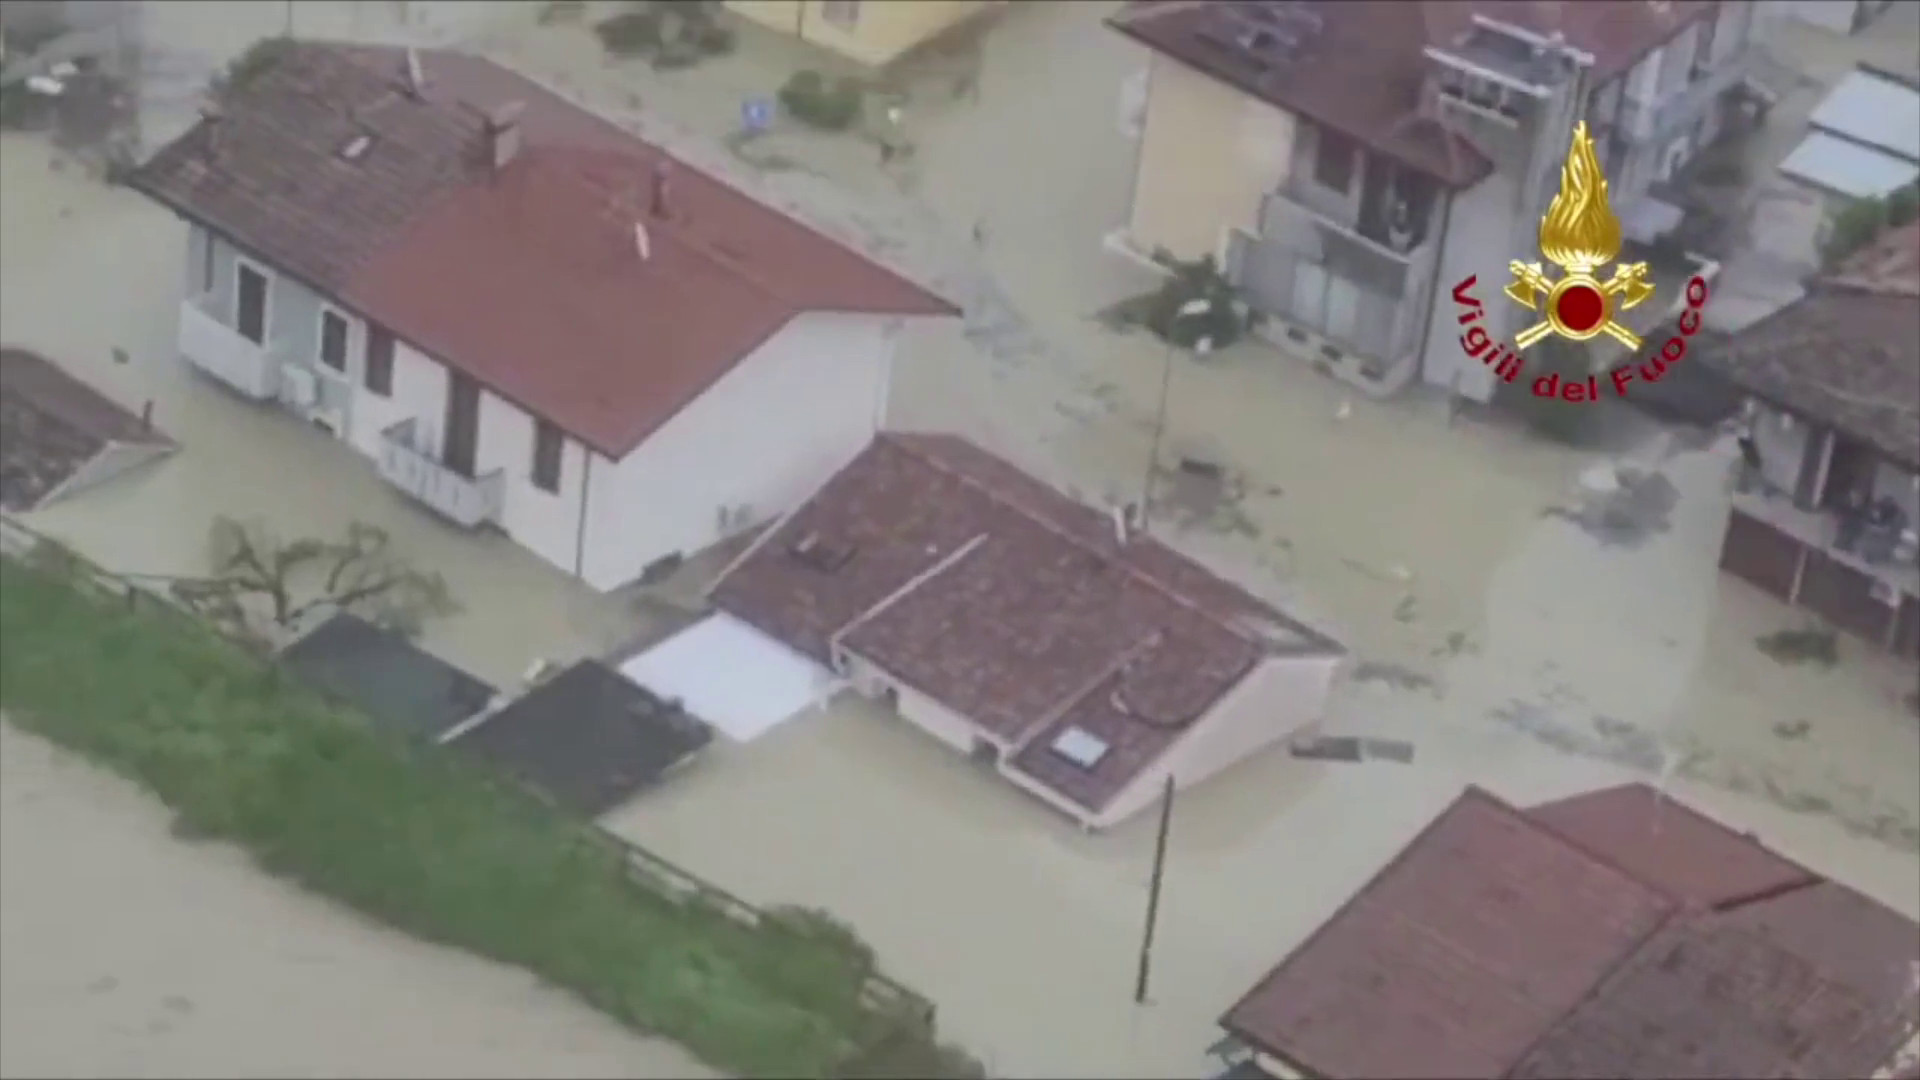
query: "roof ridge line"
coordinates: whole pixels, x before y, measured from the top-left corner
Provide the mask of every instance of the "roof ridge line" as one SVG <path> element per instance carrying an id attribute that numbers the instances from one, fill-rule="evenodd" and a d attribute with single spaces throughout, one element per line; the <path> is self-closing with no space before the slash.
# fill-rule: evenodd
<path id="1" fill-rule="evenodd" d="M 984 494 L 995 502 L 1013 509 L 1024 518 L 1080 549 L 1090 551 L 1109 562 L 1118 563 L 1125 572 L 1170 600 L 1224 630 L 1254 650 L 1257 659 L 1262 644 L 1253 635 L 1192 601 L 1155 576 L 1145 572 L 1131 562 L 1106 551 L 1007 497 L 980 480 L 931 457 L 896 439 L 889 440 L 924 463 Z M 1187 558 L 1150 535 L 1146 538 L 1159 545 L 1178 558 Z M 1059 493 L 1073 503 L 1091 511 L 1090 507 Z M 988 452 L 967 440 L 962 439 L 983 453 Z M 905 433 L 882 433 L 884 437 Z M 1211 574 L 1204 566 L 1201 571 Z"/>

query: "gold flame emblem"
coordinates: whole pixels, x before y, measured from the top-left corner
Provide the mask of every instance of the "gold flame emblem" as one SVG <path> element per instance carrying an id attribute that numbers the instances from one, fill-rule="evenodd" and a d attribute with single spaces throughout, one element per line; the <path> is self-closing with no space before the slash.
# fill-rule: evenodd
<path id="1" fill-rule="evenodd" d="M 1538 241 L 1542 256 L 1566 272 L 1557 282 L 1546 277 L 1540 263 L 1510 262 L 1513 280 L 1505 289 L 1506 295 L 1529 310 L 1541 314 L 1543 320 L 1515 335 L 1516 348 L 1523 350 L 1551 334 L 1582 342 L 1604 333 L 1636 350 L 1642 339 L 1613 318 L 1616 312 L 1632 309 L 1652 295 L 1655 288 L 1645 280 L 1647 263 L 1619 264 L 1605 284 L 1593 272 L 1616 258 L 1621 244 L 1621 226 L 1609 207 L 1607 185 L 1584 121 L 1575 127 L 1569 153 L 1562 167 L 1560 188 L 1541 221 Z"/>

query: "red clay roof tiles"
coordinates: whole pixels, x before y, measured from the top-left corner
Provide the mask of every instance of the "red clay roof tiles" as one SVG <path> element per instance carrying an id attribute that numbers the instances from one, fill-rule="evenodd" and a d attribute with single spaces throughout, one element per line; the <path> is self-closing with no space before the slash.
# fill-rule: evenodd
<path id="1" fill-rule="evenodd" d="M 1712 1078 L 1864 1076 L 1887 1064 L 1920 1023 L 1912 982 L 1920 968 L 1920 926 L 1854 891 L 1820 878 L 1697 812 L 1631 784 L 1521 811 L 1471 788 L 1229 1012 L 1222 1024 L 1253 1044 L 1322 1077 Z"/>
<path id="2" fill-rule="evenodd" d="M 900 316 L 957 314 L 957 309 L 880 265 L 490 61 L 453 53 L 419 52 L 427 89 L 418 98 L 404 91 L 404 53 L 397 49 L 301 43 L 279 47 L 278 58 L 230 94 L 217 123 L 203 123 L 161 152 L 135 175 L 136 187 L 326 293 L 613 458 L 620 458 L 794 317 L 807 311 Z M 519 122 L 525 149 L 498 173 L 488 156 L 483 115 L 513 101 L 524 106 Z M 363 159 L 343 161 L 338 148 L 363 131 L 375 137 Z M 653 215 L 653 177 L 666 162 L 666 216 Z M 651 258 L 640 259 L 635 220 L 645 224 Z"/>
<path id="3" fill-rule="evenodd" d="M 935 435 L 882 435 L 715 586 L 716 605 L 818 659 L 830 660 L 833 641 L 1017 748 L 1012 764 L 1090 811 L 1100 809 L 1245 674 L 1266 650 L 1333 653 L 1340 647 L 1148 537 L 1118 545 L 1109 517 L 1078 504 L 961 439 Z M 1108 752 L 1092 769 L 1069 763 L 1037 738 L 1071 722 L 1108 744 Z M 793 557 L 792 545 L 809 535 L 852 556 L 828 572 Z"/>

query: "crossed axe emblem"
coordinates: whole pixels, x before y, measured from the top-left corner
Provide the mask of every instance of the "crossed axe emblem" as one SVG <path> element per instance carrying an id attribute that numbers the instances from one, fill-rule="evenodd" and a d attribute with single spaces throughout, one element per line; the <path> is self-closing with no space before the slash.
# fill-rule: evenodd
<path id="1" fill-rule="evenodd" d="M 1506 295 L 1529 310 L 1544 314 L 1543 320 L 1515 335 L 1516 348 L 1524 350 L 1550 334 L 1557 333 L 1574 340 L 1585 340 L 1603 333 L 1636 351 L 1643 339 L 1613 318 L 1614 312 L 1632 309 L 1652 295 L 1655 287 L 1646 281 L 1647 265 L 1642 263 L 1616 265 L 1613 275 L 1603 284 L 1584 266 L 1570 266 L 1567 275 L 1556 282 L 1546 276 L 1540 263 L 1523 263 L 1516 260 L 1509 263 L 1514 280 L 1504 289 Z M 1562 305 L 1570 293 L 1583 290 L 1592 294 L 1587 302 L 1599 305 L 1599 320 L 1590 326 L 1570 327 L 1562 320 Z"/>

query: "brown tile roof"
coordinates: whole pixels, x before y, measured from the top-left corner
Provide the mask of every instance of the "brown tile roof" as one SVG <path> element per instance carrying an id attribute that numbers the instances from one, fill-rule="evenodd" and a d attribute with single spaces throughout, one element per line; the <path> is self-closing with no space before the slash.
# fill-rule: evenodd
<path id="1" fill-rule="evenodd" d="M 1307 940 L 1230 1010 L 1221 1023 L 1231 1032 L 1321 1077 L 1456 1078 L 1501 1077 L 1554 1022 L 1573 1008 L 1620 959 L 1660 927 L 1675 906 L 1670 898 L 1533 822 L 1526 814 L 1478 788 L 1469 788 Z"/>
<path id="2" fill-rule="evenodd" d="M 1358 139 L 1376 150 L 1459 188 L 1473 185 L 1492 167 L 1465 137 L 1447 132 L 1420 111 L 1422 86 L 1429 67 L 1424 48 L 1449 45 L 1470 26 L 1476 12 L 1546 36 L 1560 31 L 1571 45 L 1593 55 L 1595 83 L 1611 78 L 1716 6 L 1708 0 L 1649 3 L 1638 0 L 1321 0 L 1304 4 L 1320 17 L 1321 29 L 1297 59 L 1279 69 L 1264 72 L 1205 39 L 1204 29 L 1225 4 L 1192 0 L 1135 0 L 1109 21 L 1115 29 L 1138 42 L 1262 100 Z M 1260 0 L 1231 0 L 1256 5 Z"/>
<path id="3" fill-rule="evenodd" d="M 298 43 L 232 96 L 217 122 L 200 124 L 138 171 L 134 186 L 325 292 L 611 457 L 622 457 L 787 322 L 803 312 L 951 316 L 957 309 L 874 262 L 488 60 L 435 50 L 418 53 L 428 89 L 419 100 L 404 92 L 405 53 L 397 49 Z M 524 150 L 497 175 L 486 158 L 484 114 L 520 102 Z M 651 216 L 651 179 L 657 164 L 667 163 L 667 217 Z M 349 163 L 337 151 L 362 132 L 374 136 L 365 158 Z M 645 217 L 650 259 L 640 260 L 633 224 Z"/>
<path id="4" fill-rule="evenodd" d="M 171 447 L 172 441 L 111 400 L 35 352 L 0 347 L 0 509 L 17 512 L 33 509 L 112 443 L 124 443 Z"/>
<path id="5" fill-rule="evenodd" d="M 1012 765 L 1090 810 L 1099 810 L 1243 676 L 1265 652 L 1337 653 L 1340 646 L 1148 537 L 1118 547 L 1111 521 L 956 436 L 883 434 L 716 585 L 711 597 L 718 606 L 818 659 L 829 659 L 832 640 L 1017 747 Z M 1090 771 L 1057 759 L 1040 737 L 1073 723 L 1110 744 L 1108 754 Z M 794 557 L 792 546 L 809 535 L 852 556 L 834 571 L 823 571 Z"/>
<path id="6" fill-rule="evenodd" d="M 1691 906 L 1706 909 L 1740 903 L 1819 880 L 1817 875 L 1765 847 L 1752 837 L 1734 834 L 1717 821 L 1640 783 L 1598 790 L 1530 808 L 1527 816 Z"/>
<path id="7" fill-rule="evenodd" d="M 1707 359 L 1751 394 L 1798 415 L 1866 441 L 1894 463 L 1920 469 L 1920 305 L 1915 298 L 1920 295 L 1920 222 L 1883 237 L 1807 296 L 1754 323 L 1707 353 Z"/>
<path id="8" fill-rule="evenodd" d="M 1519 811 L 1474 788 L 1467 792 L 1229 1013 L 1222 1024 L 1247 1041 L 1325 1077 L 1703 1078 L 1863 1076 L 1889 1063 L 1920 1021 L 1910 981 L 1920 966 L 1920 926 L 1851 890 L 1817 877 L 1706 817 L 1635 784 Z M 1532 1009 L 1516 1008 L 1514 986 L 1528 986 Z M 1643 927 L 1639 935 L 1608 930 L 1627 925 Z M 1489 934 L 1489 920 L 1510 934 Z M 1589 949 L 1570 962 L 1567 950 Z"/>

